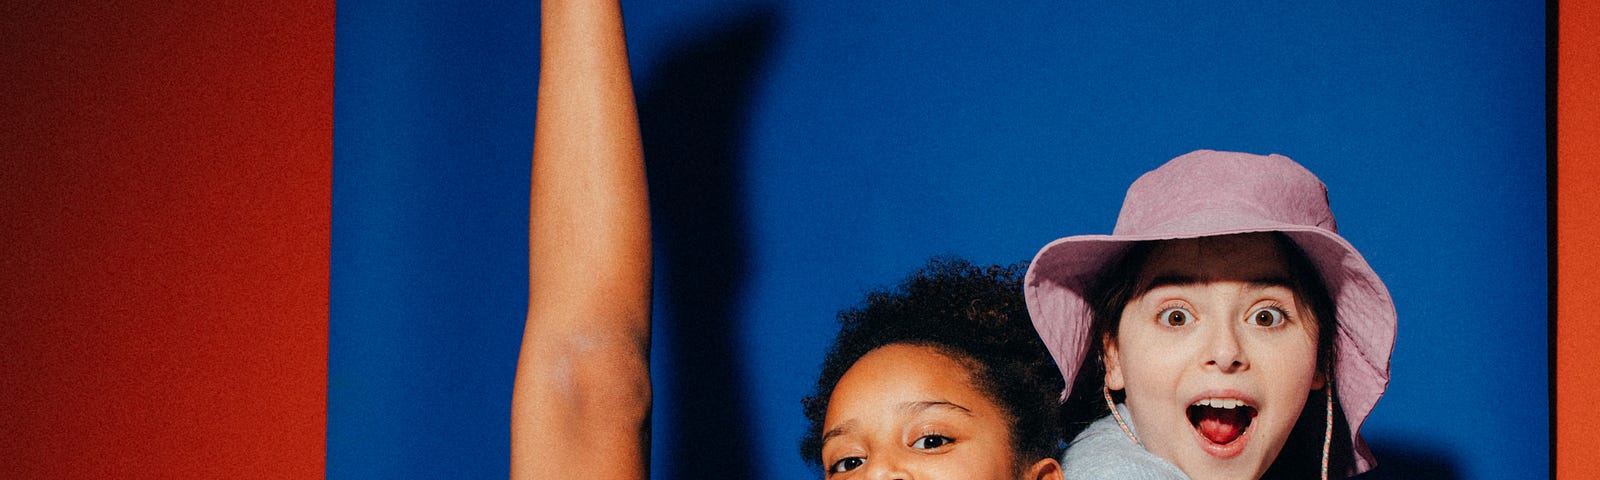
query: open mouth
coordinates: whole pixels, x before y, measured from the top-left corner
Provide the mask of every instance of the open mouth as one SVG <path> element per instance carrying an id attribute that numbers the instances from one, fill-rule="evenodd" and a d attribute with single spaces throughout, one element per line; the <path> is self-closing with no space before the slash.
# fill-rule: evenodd
<path id="1" fill-rule="evenodd" d="M 1211 442 L 1220 445 L 1227 445 L 1239 439 L 1246 432 L 1257 412 L 1255 407 L 1245 404 L 1242 400 L 1230 398 L 1206 398 L 1191 404 L 1186 411 L 1189 420 L 1199 434 Z"/>

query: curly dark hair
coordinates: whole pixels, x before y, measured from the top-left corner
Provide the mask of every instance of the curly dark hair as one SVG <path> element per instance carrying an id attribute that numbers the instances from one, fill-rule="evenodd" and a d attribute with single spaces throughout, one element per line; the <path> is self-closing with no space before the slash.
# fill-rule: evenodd
<path id="1" fill-rule="evenodd" d="M 1047 350 L 1030 323 L 1020 286 L 1027 264 L 977 266 L 961 259 L 937 258 L 892 290 L 871 292 L 863 305 L 839 313 L 841 328 L 824 361 L 814 393 L 802 401 L 810 426 L 799 447 L 805 461 L 821 468 L 821 434 L 832 391 L 846 371 L 866 354 L 885 345 L 902 344 L 931 347 L 972 369 L 971 384 L 1002 408 L 1007 414 L 1015 462 L 1019 469 L 1040 459 L 1058 457 L 1061 451 L 1057 402 L 1064 382 Z"/>
<path id="2" fill-rule="evenodd" d="M 1089 347 L 1081 364 L 1069 396 L 1060 406 L 1063 440 L 1070 441 L 1096 420 L 1109 414 L 1102 393 L 1105 375 L 1103 338 L 1115 342 L 1123 310 L 1133 298 L 1146 293 L 1137 290 L 1136 280 L 1159 241 L 1136 242 L 1129 247 L 1098 276 L 1101 280 L 1086 293 L 1093 316 Z M 1298 245 L 1281 232 L 1271 232 L 1271 236 L 1286 261 L 1297 300 L 1307 306 L 1318 326 L 1318 370 L 1332 373 L 1336 352 L 1334 338 L 1338 328 L 1335 305 L 1316 267 Z M 1325 411 L 1322 406 L 1327 392 L 1318 389 L 1308 395 L 1307 403 L 1275 461 L 1262 478 L 1314 478 L 1319 475 Z M 1332 476 L 1342 475 L 1353 461 L 1352 442 L 1343 411 L 1335 394 L 1333 443 L 1331 447 L 1329 471 Z M 1122 392 L 1111 392 L 1115 400 L 1122 401 Z M 1331 377 L 1325 388 L 1332 388 L 1333 382 Z"/>

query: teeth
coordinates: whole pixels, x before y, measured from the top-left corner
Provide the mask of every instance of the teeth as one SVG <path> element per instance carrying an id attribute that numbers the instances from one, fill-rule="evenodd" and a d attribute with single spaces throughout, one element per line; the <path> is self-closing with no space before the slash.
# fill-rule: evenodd
<path id="1" fill-rule="evenodd" d="M 1242 400 L 1227 398 L 1207 398 L 1195 402 L 1194 405 L 1205 406 L 1214 408 L 1233 409 L 1247 405 Z"/>

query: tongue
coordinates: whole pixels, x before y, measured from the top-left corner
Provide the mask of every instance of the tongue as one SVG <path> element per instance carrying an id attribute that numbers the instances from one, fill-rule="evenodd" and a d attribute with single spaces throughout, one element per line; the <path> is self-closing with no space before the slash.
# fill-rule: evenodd
<path id="1" fill-rule="evenodd" d="M 1225 409 L 1217 408 L 1202 408 L 1201 417 L 1197 425 L 1199 432 L 1212 442 L 1220 444 L 1227 444 L 1237 439 L 1248 425 L 1248 417 L 1244 408 Z"/>

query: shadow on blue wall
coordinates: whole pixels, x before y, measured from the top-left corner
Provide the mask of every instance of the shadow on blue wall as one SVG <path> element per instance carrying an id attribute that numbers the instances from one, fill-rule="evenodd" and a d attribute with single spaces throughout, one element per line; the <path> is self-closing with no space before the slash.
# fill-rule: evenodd
<path id="1" fill-rule="evenodd" d="M 749 454 L 757 434 L 750 427 L 756 424 L 740 363 L 741 322 L 736 318 L 750 264 L 744 145 L 754 83 L 773 42 L 777 18 L 769 7 L 739 17 L 672 50 L 658 67 L 656 75 L 644 82 L 638 103 L 650 192 L 654 240 L 659 262 L 656 283 L 666 303 L 655 319 L 657 331 L 670 328 L 671 334 L 656 337 L 668 340 L 674 374 L 668 378 L 672 418 L 653 418 L 657 424 L 669 424 L 672 437 L 664 454 L 664 471 L 655 472 L 659 478 L 695 478 L 714 471 L 721 478 L 750 478 L 758 473 Z"/>
<path id="2" fill-rule="evenodd" d="M 1460 462 L 1444 450 L 1431 446 L 1409 441 L 1395 441 L 1391 440 L 1369 441 L 1369 446 L 1378 460 L 1378 466 L 1366 474 L 1355 478 L 1362 480 L 1397 479 L 1419 479 L 1452 480 L 1463 478 L 1458 466 Z M 1538 476 L 1545 472 L 1527 472 L 1531 475 Z"/>

